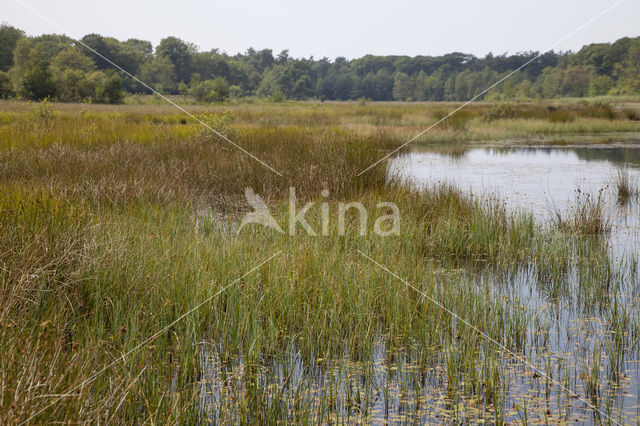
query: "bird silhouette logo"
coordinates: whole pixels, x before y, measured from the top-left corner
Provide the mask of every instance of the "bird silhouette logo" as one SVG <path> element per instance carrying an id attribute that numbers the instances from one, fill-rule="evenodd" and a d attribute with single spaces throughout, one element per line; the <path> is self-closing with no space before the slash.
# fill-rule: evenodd
<path id="1" fill-rule="evenodd" d="M 285 233 L 271 214 L 264 200 L 254 192 L 252 188 L 248 187 L 245 190 L 245 196 L 247 201 L 254 211 L 246 214 L 243 218 L 240 226 L 238 230 L 238 234 L 246 225 L 253 223 L 269 227 L 281 233 Z"/>

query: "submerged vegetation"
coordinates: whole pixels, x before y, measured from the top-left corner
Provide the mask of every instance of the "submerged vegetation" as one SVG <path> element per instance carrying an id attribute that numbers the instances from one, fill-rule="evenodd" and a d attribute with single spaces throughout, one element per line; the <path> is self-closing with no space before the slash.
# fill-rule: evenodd
<path id="1" fill-rule="evenodd" d="M 387 176 L 384 165 L 356 175 L 402 143 L 404 139 L 431 118 L 442 117 L 442 105 L 284 104 L 267 108 L 259 104 L 210 109 L 194 106 L 191 111 L 284 175 L 279 175 L 165 106 L 87 106 L 5 103 L 0 104 L 0 329 L 0 422 L 197 423 L 353 422 L 362 421 L 435 422 L 584 421 L 627 422 L 637 418 L 623 392 L 638 394 L 638 342 L 640 331 L 637 266 L 633 261 L 612 262 L 606 248 L 607 224 L 598 200 L 586 199 L 574 218 L 563 218 L 559 227 L 536 223 L 530 214 L 513 214 L 497 203 L 482 202 L 446 184 L 419 191 Z M 461 140 L 568 135 L 578 132 L 638 131 L 618 110 L 579 104 L 547 105 L 527 104 L 502 107 L 475 104 L 461 117 L 425 136 L 425 142 L 449 142 L 456 147 Z M 401 212 L 400 236 L 379 237 L 370 231 L 361 237 L 358 217 L 347 215 L 347 233 L 342 236 L 287 235 L 253 224 L 238 232 L 239 217 L 248 209 L 243 194 L 248 186 L 266 200 L 278 223 L 286 216 L 288 187 L 295 187 L 299 203 L 322 200 L 334 208 L 338 202 L 360 201 L 371 212 L 379 201 L 396 203 Z M 306 217 L 313 228 L 320 229 L 321 216 L 315 209 Z M 559 109 L 575 120 L 558 123 L 549 117 Z M 402 280 L 360 255 L 366 253 Z M 569 321 L 564 311 L 579 313 Z"/>

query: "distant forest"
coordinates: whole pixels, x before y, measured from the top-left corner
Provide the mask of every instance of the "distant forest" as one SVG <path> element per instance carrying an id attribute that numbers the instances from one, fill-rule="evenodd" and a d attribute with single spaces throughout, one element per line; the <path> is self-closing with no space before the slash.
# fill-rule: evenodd
<path id="1" fill-rule="evenodd" d="M 483 58 L 461 53 L 453 53 L 442 56 L 365 56 L 351 61 L 341 57 L 334 59 L 292 58 L 286 50 L 274 56 L 274 51 L 249 49 L 243 54 L 229 55 L 216 49 L 204 52 L 192 44 L 175 37 L 164 38 L 156 48 L 148 41 L 133 39 L 125 41 L 90 33 L 81 39 L 83 43 L 162 93 L 189 95 L 202 102 L 221 102 L 231 98 L 256 97 L 277 101 L 287 99 L 349 100 L 354 99 L 417 101 L 461 101 L 470 99 L 507 74 L 538 55 L 536 51 L 496 56 L 490 54 Z M 50 34 L 29 38 L 22 30 L 3 24 L 0 28 L 0 98 L 43 99 L 77 102 L 118 103 L 128 94 L 151 93 L 146 88 L 117 70 L 109 63 L 80 44 L 65 36 Z M 629 95 L 640 93 L 640 37 L 620 39 L 614 43 L 592 44 L 576 52 L 546 53 L 485 96 L 487 100 L 551 99 L 559 97 L 580 97 L 604 95 Z"/>

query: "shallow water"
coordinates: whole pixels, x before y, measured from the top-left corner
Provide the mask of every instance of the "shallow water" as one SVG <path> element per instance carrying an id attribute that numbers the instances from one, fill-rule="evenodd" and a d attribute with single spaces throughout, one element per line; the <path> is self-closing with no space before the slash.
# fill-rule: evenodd
<path id="1" fill-rule="evenodd" d="M 593 146 L 504 148 L 473 148 L 462 154 L 450 155 L 417 151 L 401 155 L 391 161 L 389 175 L 399 177 L 415 187 L 428 187 L 440 184 L 450 184 L 483 199 L 500 200 L 510 212 L 531 212 L 540 225 L 549 226 L 557 215 L 567 215 L 575 211 L 578 198 L 600 200 L 612 230 L 605 242 L 611 263 L 611 273 L 605 277 L 591 277 L 593 282 L 610 287 L 602 306 L 620 303 L 629 322 L 637 328 L 639 320 L 637 269 L 629 266 L 638 256 L 640 245 L 640 210 L 638 196 L 623 205 L 618 202 L 617 181 L 620 173 L 626 174 L 634 185 L 640 184 L 640 143 L 613 147 Z M 524 304 L 532 314 L 526 356 L 536 364 L 546 357 L 575 370 L 588 370 L 590 354 L 610 351 L 609 336 L 613 333 L 610 318 L 612 308 L 601 309 L 583 304 L 580 269 L 575 267 L 559 285 L 541 281 L 534 266 L 524 264 L 518 271 L 508 274 L 484 273 L 482 278 L 504 296 Z M 612 378 L 611 371 L 619 369 L 624 380 L 600 379 L 601 393 L 613 395 L 607 412 L 616 420 L 626 423 L 639 421 L 640 390 L 638 376 L 638 342 L 629 342 L 625 347 L 623 359 L 617 362 L 602 355 L 600 371 Z M 522 389 L 510 392 L 514 401 L 541 397 L 525 380 L 518 380 Z M 590 410 L 584 406 L 574 412 L 574 421 L 587 423 L 608 422 L 607 418 L 585 415 Z M 559 376 L 561 368 L 550 367 L 549 371 Z M 544 334 L 544 343 L 541 347 L 536 338 Z M 554 294 L 553 286 L 562 290 Z M 577 393 L 585 390 L 576 388 Z"/>
<path id="2" fill-rule="evenodd" d="M 575 202 L 576 190 L 596 194 L 602 188 L 608 198 L 613 198 L 617 174 L 620 169 L 628 165 L 629 174 L 632 179 L 640 179 L 640 145 L 627 147 L 607 148 L 590 147 L 572 148 L 478 148 L 469 150 L 466 154 L 452 156 L 416 151 L 395 158 L 390 164 L 390 173 L 398 175 L 417 186 L 428 186 L 438 183 L 451 183 L 476 195 L 497 196 L 513 210 L 530 210 L 537 216 L 543 218 L 558 210 L 565 211 Z"/>
<path id="3" fill-rule="evenodd" d="M 613 147 L 599 146 L 568 147 L 486 148 L 471 149 L 464 154 L 455 156 L 416 151 L 394 158 L 390 164 L 389 173 L 400 177 L 418 187 L 426 187 L 441 183 L 448 183 L 482 198 L 492 198 L 500 200 L 512 211 L 532 212 L 540 223 L 551 219 L 558 214 L 570 214 L 576 203 L 577 197 L 583 197 L 587 194 L 596 200 L 600 197 L 612 227 L 612 232 L 609 241 L 612 255 L 616 258 L 629 254 L 637 254 L 640 240 L 640 208 L 637 197 L 623 206 L 617 203 L 617 181 L 619 173 L 627 173 L 631 182 L 640 183 L 640 143 Z"/>

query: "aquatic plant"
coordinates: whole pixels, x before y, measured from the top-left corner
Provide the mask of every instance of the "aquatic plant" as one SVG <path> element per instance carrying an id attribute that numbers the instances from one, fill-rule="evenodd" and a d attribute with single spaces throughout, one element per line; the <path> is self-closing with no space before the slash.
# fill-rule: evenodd
<path id="1" fill-rule="evenodd" d="M 629 175 L 628 166 L 618 169 L 615 179 L 615 185 L 617 189 L 617 200 L 619 204 L 623 206 L 627 204 L 631 198 L 637 197 L 639 193 L 635 183 L 631 179 Z"/>

